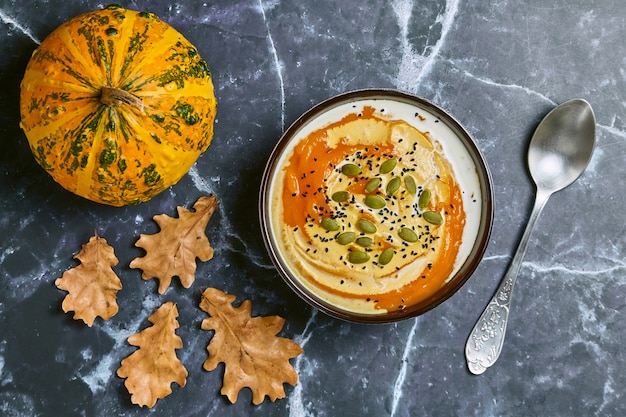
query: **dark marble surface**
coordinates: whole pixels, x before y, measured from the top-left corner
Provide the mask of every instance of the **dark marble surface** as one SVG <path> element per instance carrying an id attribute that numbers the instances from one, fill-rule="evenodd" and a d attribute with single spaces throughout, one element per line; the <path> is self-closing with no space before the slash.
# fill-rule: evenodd
<path id="1" fill-rule="evenodd" d="M 193 41 L 212 68 L 219 104 L 214 144 L 180 182 L 151 201 L 136 207 L 114 208 L 87 202 L 62 190 L 34 162 L 18 124 L 19 83 L 30 53 L 56 26 L 75 15 L 104 5 L 98 2 L 0 0 L 0 139 L 0 416 L 297 416 L 622 416 L 626 414 L 626 247 L 625 243 L 626 113 L 626 7 L 622 0 L 390 1 L 251 1 L 119 2 L 126 7 L 154 12 Z M 470 130 L 493 172 L 497 208 L 492 238 L 483 262 L 468 283 L 447 302 L 417 319 L 389 325 L 367 326 L 340 322 L 312 310 L 289 291 L 272 267 L 262 242 L 257 219 L 257 193 L 264 164 L 282 131 L 310 106 L 337 93 L 367 87 L 396 88 L 421 95 L 449 110 Z M 467 371 L 463 351 L 467 335 L 504 274 L 529 213 L 534 191 L 525 166 L 525 152 L 531 134 L 541 117 L 557 104 L 577 96 L 590 101 L 597 116 L 597 147 L 589 168 L 577 183 L 551 198 L 532 237 L 518 283 L 506 341 L 500 360 L 481 377 Z M 298 340 L 306 352 L 292 362 L 301 377 L 297 387 L 286 386 L 287 398 L 253 407 L 248 389 L 233 406 L 219 394 L 223 367 L 211 373 L 202 369 L 210 334 L 198 329 L 205 314 L 197 308 L 200 290 L 209 286 L 252 300 L 254 315 L 282 315 L 288 319 L 281 335 Z M 159 212 L 174 215 L 177 204 L 188 207 L 202 194 L 216 194 L 222 203 L 207 232 L 216 251 L 214 260 L 199 264 L 194 286 L 188 291 L 177 284 L 160 297 L 154 281 L 145 282 L 127 264 L 142 252 L 133 246 L 140 233 L 153 233 L 157 228 L 150 218 Z M 177 353 L 189 371 L 187 387 L 177 387 L 150 411 L 132 405 L 122 382 L 115 374 L 121 360 L 135 349 L 126 342 L 127 337 L 148 325 L 147 317 L 159 304 L 170 299 L 178 304 L 184 347 Z M 120 313 L 106 323 L 100 319 L 90 328 L 74 320 L 59 307 L 65 293 L 54 287 L 54 280 L 77 263 L 71 259 L 96 228 L 115 248 L 121 264 L 115 269 L 125 285 L 118 297 Z"/>

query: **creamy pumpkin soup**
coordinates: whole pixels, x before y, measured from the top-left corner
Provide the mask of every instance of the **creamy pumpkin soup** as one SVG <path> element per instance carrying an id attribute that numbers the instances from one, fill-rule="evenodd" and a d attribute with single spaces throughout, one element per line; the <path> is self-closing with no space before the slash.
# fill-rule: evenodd
<path id="1" fill-rule="evenodd" d="M 462 249 L 464 239 L 474 240 L 476 225 L 466 228 L 468 207 L 477 197 L 473 189 L 471 197 L 466 196 L 441 142 L 428 131 L 423 131 L 415 127 L 425 118 L 415 113 L 413 124 L 378 107 L 366 105 L 314 129 L 308 129 L 296 143 L 285 151 L 271 187 L 271 221 L 279 252 L 303 286 L 325 301 L 347 311 L 374 314 L 405 308 L 429 297 L 442 287 L 467 255 L 467 250 Z M 471 223 L 477 223 L 472 214 Z"/>

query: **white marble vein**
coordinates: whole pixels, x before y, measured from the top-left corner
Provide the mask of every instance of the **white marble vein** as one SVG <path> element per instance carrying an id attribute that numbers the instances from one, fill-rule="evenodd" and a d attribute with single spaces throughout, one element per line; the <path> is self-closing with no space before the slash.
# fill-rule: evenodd
<path id="1" fill-rule="evenodd" d="M 396 0 L 392 5 L 397 18 L 401 36 L 402 57 L 399 67 L 396 82 L 398 88 L 411 92 L 416 92 L 422 81 L 430 72 L 435 61 L 439 56 L 442 47 L 454 21 L 458 8 L 458 0 L 447 0 L 443 14 L 438 15 L 434 23 L 441 23 L 441 32 L 440 37 L 431 48 L 426 49 L 420 53 L 413 50 L 409 40 L 408 28 L 413 11 L 413 2 L 406 0 Z M 393 399 L 391 413 L 392 417 L 396 415 L 397 409 L 403 394 L 403 390 L 410 356 L 414 348 L 413 339 L 419 322 L 417 318 L 413 324 L 407 338 L 401 362 L 401 366 L 393 387 Z"/>
<path id="2" fill-rule="evenodd" d="M 316 376 L 314 372 L 304 372 L 303 368 L 307 363 L 304 353 L 296 358 L 293 366 L 300 380 L 289 396 L 289 417 L 310 417 L 314 415 L 312 411 L 309 410 L 305 403 L 303 396 L 302 378 L 306 375 Z M 301 335 L 297 337 L 295 341 L 304 349 L 307 343 L 313 335 L 313 329 L 319 329 L 319 327 L 314 327 L 316 321 L 317 311 L 314 309 Z"/>
<path id="3" fill-rule="evenodd" d="M 235 231 L 235 229 L 230 222 L 224 207 L 223 204 L 219 204 L 220 220 L 220 227 L 225 229 L 224 235 L 237 240 L 245 250 L 244 255 L 256 266 L 266 269 L 272 269 L 275 267 L 270 263 L 264 262 L 264 256 L 260 254 L 254 254 L 245 239 L 242 239 Z M 202 193 L 208 196 L 217 194 L 211 183 L 199 174 L 196 164 L 189 171 L 188 173 L 195 187 Z M 223 240 L 222 243 L 227 249 L 236 252 L 240 252 L 229 243 L 228 240 Z"/>
<path id="4" fill-rule="evenodd" d="M 12 277 L 12 284 L 9 288 L 9 298 L 17 302 L 21 301 L 26 299 L 36 292 L 40 285 L 51 285 L 50 278 L 53 281 L 61 276 L 62 272 L 57 276 L 51 276 L 51 271 L 62 271 L 69 268 L 74 265 L 69 265 L 66 257 L 60 256 L 55 253 L 50 263 L 46 263 L 47 260 L 38 259 L 34 260 L 31 269 L 28 273 L 18 276 Z M 0 302 L 0 312 L 2 312 L 4 306 Z M 60 246 L 56 251 L 65 251 Z"/>
<path id="5" fill-rule="evenodd" d="M 405 345 L 403 354 L 401 360 L 401 367 L 393 387 L 393 399 L 390 417 L 394 417 L 396 414 L 398 405 L 402 397 L 404 384 L 407 373 L 407 367 L 409 363 L 409 359 L 414 347 L 413 341 L 420 319 L 416 318 L 409 332 Z"/>
<path id="6" fill-rule="evenodd" d="M 115 341 L 114 345 L 108 353 L 99 358 L 98 362 L 95 367 L 84 370 L 79 368 L 77 377 L 81 379 L 90 389 L 94 395 L 105 390 L 112 378 L 116 378 L 116 369 L 119 365 L 123 354 L 127 349 L 130 346 L 127 341 L 128 337 L 140 331 L 140 326 L 146 321 L 147 317 L 153 313 L 163 301 L 157 295 L 151 294 L 144 297 L 142 305 L 143 307 L 142 314 L 137 315 L 131 323 L 125 323 L 122 328 L 117 326 L 112 322 L 103 322 L 101 329 L 105 332 Z"/>
<path id="7" fill-rule="evenodd" d="M 32 40 L 35 44 L 40 44 L 41 42 L 32 32 L 28 27 L 26 27 L 20 23 L 0 9 L 0 20 L 4 23 L 9 25 L 25 35 Z"/>
<path id="8" fill-rule="evenodd" d="M 606 406 L 612 404 L 619 396 L 616 392 L 615 385 L 615 381 L 613 377 L 609 375 L 603 385 L 603 391 L 602 402 L 594 414 L 596 416 L 604 416 L 604 410 Z"/>
<path id="9" fill-rule="evenodd" d="M 505 254 L 498 254 L 496 255 L 492 255 L 483 257 L 482 262 L 499 261 L 504 259 L 505 260 L 509 260 L 511 259 L 511 255 Z"/>
<path id="10" fill-rule="evenodd" d="M 593 269 L 582 269 L 569 267 L 559 264 L 552 264 L 546 265 L 541 263 L 528 260 L 522 261 L 522 269 L 528 268 L 534 271 L 543 273 L 548 272 L 564 272 L 569 274 L 589 276 L 602 276 L 608 274 L 612 274 L 621 271 L 626 270 L 626 261 L 619 259 L 613 259 L 607 258 L 606 261 L 611 264 Z M 497 255 L 487 256 L 482 259 L 482 262 L 486 262 L 506 260 L 508 262 L 512 257 L 512 255 L 503 254 L 501 255 Z"/>
<path id="11" fill-rule="evenodd" d="M 626 139 L 626 132 L 617 128 L 613 126 L 615 125 L 608 126 L 600 124 L 597 124 L 597 128 L 601 129 L 612 135 L 618 136 L 622 138 L 622 139 Z M 611 122 L 613 123 L 616 121 L 614 120 Z"/>
<path id="12" fill-rule="evenodd" d="M 458 10 L 458 0 L 450 0 L 446 1 L 445 9 L 443 13 L 439 15 L 433 25 L 437 23 L 441 24 L 441 32 L 440 37 L 435 44 L 421 52 L 414 51 L 410 44 L 408 30 L 410 21 L 413 11 L 413 2 L 409 0 L 398 0 L 393 2 L 392 6 L 397 17 L 401 35 L 402 58 L 399 67 L 397 78 L 396 76 L 397 88 L 412 92 L 416 92 L 422 81 L 430 72 L 435 62 L 439 57 L 441 49 L 445 42 L 446 37 L 451 28 Z"/>
<path id="13" fill-rule="evenodd" d="M 281 111 L 281 130 L 285 130 L 285 89 L 283 77 L 283 67 L 280 61 L 274 40 L 270 28 L 269 22 L 266 16 L 264 4 L 262 0 L 259 0 L 259 9 L 261 13 L 267 34 L 269 45 L 269 51 L 273 59 L 276 72 L 279 84 L 279 88 Z"/>
<path id="14" fill-rule="evenodd" d="M 558 272 L 563 272 L 570 275 L 578 275 L 587 277 L 594 276 L 605 276 L 608 274 L 612 274 L 621 271 L 626 271 L 626 263 L 622 260 L 615 259 L 613 265 L 602 267 L 595 269 L 583 269 L 571 268 L 563 265 L 557 264 L 544 265 L 540 263 L 527 261 L 522 263 L 522 268 L 529 268 L 539 273 Z"/>
<path id="15" fill-rule="evenodd" d="M 552 105 L 558 105 L 553 100 L 538 92 L 523 86 L 514 84 L 503 84 L 490 79 L 485 77 L 480 77 L 466 70 L 462 70 L 463 75 L 469 78 L 479 82 L 486 85 L 500 89 L 511 90 L 521 92 L 526 94 L 530 96 L 534 96 L 539 98 L 544 101 Z"/>
<path id="16" fill-rule="evenodd" d="M 0 265 L 2 265 L 6 257 L 14 253 L 16 249 L 16 248 L 12 246 L 7 246 L 0 254 Z"/>
<path id="17" fill-rule="evenodd" d="M 0 386 L 5 385 L 14 380 L 10 373 L 5 371 L 4 366 L 5 368 L 5 359 L 4 357 L 6 349 L 7 341 L 2 339 L 0 342 Z"/>

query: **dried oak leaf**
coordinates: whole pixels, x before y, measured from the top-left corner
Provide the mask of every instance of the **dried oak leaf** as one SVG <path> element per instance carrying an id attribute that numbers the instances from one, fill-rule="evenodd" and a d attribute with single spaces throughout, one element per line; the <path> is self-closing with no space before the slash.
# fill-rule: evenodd
<path id="1" fill-rule="evenodd" d="M 224 379 L 221 391 L 232 403 L 236 402 L 240 390 L 245 387 L 251 388 L 253 396 L 252 401 L 255 405 L 262 403 L 266 395 L 273 401 L 285 397 L 284 382 L 295 385 L 298 379 L 298 375 L 288 360 L 303 353 L 303 349 L 292 340 L 275 336 L 283 327 L 285 320 L 279 316 L 259 317 L 251 317 L 251 304 L 248 299 L 236 308 L 231 305 L 236 297 L 208 287 L 201 296 L 200 308 L 212 317 L 203 320 L 201 328 L 205 330 L 215 330 L 214 336 L 207 347 L 209 357 L 202 366 L 208 371 L 214 370 L 220 362 L 225 363 Z"/>
<path id="2" fill-rule="evenodd" d="M 94 236 L 90 238 L 89 242 L 83 245 L 80 252 L 73 257 L 80 261 L 79 265 L 64 272 L 61 278 L 55 279 L 55 285 L 60 289 L 68 292 L 62 303 L 62 308 L 64 312 L 74 311 L 74 320 L 83 320 L 90 328 L 98 315 L 106 321 L 118 312 L 118 306 L 116 300 L 117 293 L 122 287 L 121 281 L 112 269 L 118 262 L 113 249 L 108 243 L 95 232 Z"/>
<path id="3" fill-rule="evenodd" d="M 146 280 L 156 277 L 159 281 L 158 293 L 162 294 L 167 290 L 173 277 L 178 276 L 184 288 L 189 288 L 195 279 L 196 263 L 196 257 L 203 261 L 209 261 L 213 256 L 213 250 L 205 233 L 206 226 L 218 205 L 218 199 L 214 196 L 209 197 L 201 196 L 192 207 L 196 210 L 192 212 L 182 207 L 177 207 L 179 218 L 173 218 L 165 214 L 156 215 L 152 218 L 159 226 L 161 230 L 155 234 L 149 235 L 141 234 L 135 246 L 142 248 L 146 251 L 146 256 L 136 258 L 130 262 L 130 268 L 142 269 L 142 278 Z"/>
<path id="4" fill-rule="evenodd" d="M 177 306 L 172 302 L 166 302 L 157 309 L 148 319 L 153 325 L 128 338 L 129 344 L 140 348 L 121 361 L 121 365 L 117 372 L 118 376 L 126 379 L 125 385 L 131 395 L 131 402 L 140 406 L 153 407 L 157 400 L 165 397 L 172 392 L 171 385 L 174 381 L 183 388 L 186 383 L 187 371 L 176 355 L 175 349 L 182 348 L 183 344 L 182 339 L 174 333 L 179 326 Z"/>

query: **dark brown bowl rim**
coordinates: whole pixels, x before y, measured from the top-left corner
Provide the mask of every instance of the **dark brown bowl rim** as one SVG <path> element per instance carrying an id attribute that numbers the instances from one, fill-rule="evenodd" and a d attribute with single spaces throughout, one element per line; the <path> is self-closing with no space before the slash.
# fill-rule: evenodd
<path id="1" fill-rule="evenodd" d="M 494 201 L 492 177 L 483 155 L 468 131 L 450 114 L 430 101 L 410 93 L 391 89 L 361 89 L 340 94 L 320 102 L 301 115 L 282 135 L 271 153 L 262 176 L 259 197 L 259 211 L 261 230 L 265 245 L 272 262 L 282 278 L 293 291 L 308 304 L 330 316 L 349 322 L 373 324 L 389 323 L 416 317 L 431 310 L 455 294 L 467 281 L 479 265 L 489 243 L 494 217 Z M 476 242 L 464 263 L 451 280 L 433 295 L 422 301 L 405 309 L 376 315 L 355 313 L 338 308 L 320 299 L 298 282 L 291 272 L 282 262 L 277 249 L 273 247 L 270 214 L 268 209 L 269 189 L 273 173 L 276 169 L 279 157 L 296 133 L 306 124 L 328 110 L 340 105 L 366 99 L 390 99 L 413 105 L 428 111 L 434 115 L 459 137 L 474 161 L 480 183 L 482 211 Z"/>

